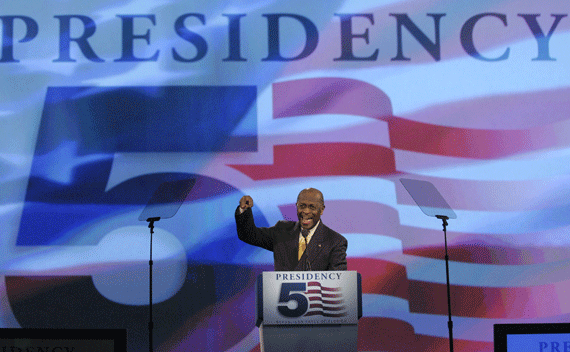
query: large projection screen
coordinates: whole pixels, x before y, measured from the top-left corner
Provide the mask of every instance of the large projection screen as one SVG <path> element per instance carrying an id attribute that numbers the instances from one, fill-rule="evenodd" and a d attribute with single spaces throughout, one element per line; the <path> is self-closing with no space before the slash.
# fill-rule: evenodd
<path id="1" fill-rule="evenodd" d="M 258 351 L 260 338 L 254 321 L 255 281 L 260 272 L 273 269 L 273 253 L 241 242 L 237 237 L 234 215 L 240 197 L 248 194 L 255 200 L 254 215 L 257 226 L 271 226 L 281 219 L 296 220 L 297 192 L 310 186 L 323 191 L 326 207 L 321 220 L 348 239 L 348 268 L 362 274 L 363 316 L 359 323 L 358 351 L 445 351 L 449 349 L 444 244 L 441 220 L 423 214 L 398 180 L 403 178 L 431 182 L 458 216 L 447 226 L 454 346 L 456 351 L 493 351 L 493 324 L 567 323 L 570 316 L 570 21 L 568 1 L 281 0 L 203 1 L 162 0 L 4 0 L 0 6 L 0 78 L 0 328 L 127 329 L 129 352 L 148 349 L 149 228 L 138 216 L 161 183 L 193 179 L 194 187 L 174 217 L 155 222 L 153 294 L 155 351 Z"/>

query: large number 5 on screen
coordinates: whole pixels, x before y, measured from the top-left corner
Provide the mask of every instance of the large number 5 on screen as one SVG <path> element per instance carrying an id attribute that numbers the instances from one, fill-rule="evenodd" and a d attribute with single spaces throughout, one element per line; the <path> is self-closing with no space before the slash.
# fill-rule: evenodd
<path id="1" fill-rule="evenodd" d="M 96 245 L 113 226 L 124 226 L 121 216 L 136 209 L 140 212 L 158 185 L 166 180 L 195 177 L 217 189 L 233 192 L 232 187 L 211 178 L 182 173 L 133 171 L 120 184 L 108 189 L 117 153 L 136 153 L 140 155 L 162 153 L 253 151 L 257 150 L 256 119 L 256 86 L 178 86 L 174 87 L 48 87 L 16 246 Z M 92 276 L 6 276 L 6 289 L 13 313 L 21 327 L 84 328 L 105 328 L 120 327 L 129 329 L 129 350 L 138 351 L 146 340 L 140 336 L 146 332 L 147 307 L 131 304 L 122 304 L 105 299 L 94 285 Z M 203 309 L 216 303 L 216 298 L 210 294 L 215 290 L 216 268 L 189 262 L 184 284 L 171 299 L 155 308 L 156 342 L 162 341 L 187 319 Z M 173 307 L 186 313 L 175 317 L 167 315 Z M 87 228 L 95 229 L 89 236 L 85 235 Z M 232 267 L 224 269 L 227 275 L 231 276 Z M 217 288 L 223 297 L 225 288 Z M 112 224 L 106 220 L 117 218 Z M 202 297 L 193 301 L 188 297 Z"/>

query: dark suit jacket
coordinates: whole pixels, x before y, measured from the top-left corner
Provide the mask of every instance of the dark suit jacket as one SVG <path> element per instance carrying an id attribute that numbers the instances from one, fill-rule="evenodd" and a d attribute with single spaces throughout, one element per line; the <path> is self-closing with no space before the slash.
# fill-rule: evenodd
<path id="1" fill-rule="evenodd" d="M 271 227 L 256 227 L 251 208 L 249 208 L 241 214 L 238 207 L 235 215 L 238 237 L 246 243 L 273 251 L 274 255 L 274 267 L 276 271 L 299 271 L 304 270 L 304 261 L 307 254 L 310 265 L 312 271 L 339 270 L 347 270 L 346 252 L 347 248 L 347 241 L 343 236 L 327 227 L 321 221 L 314 233 L 302 258 L 298 261 L 298 251 L 300 228 L 299 222 L 287 221 L 280 221 Z"/>

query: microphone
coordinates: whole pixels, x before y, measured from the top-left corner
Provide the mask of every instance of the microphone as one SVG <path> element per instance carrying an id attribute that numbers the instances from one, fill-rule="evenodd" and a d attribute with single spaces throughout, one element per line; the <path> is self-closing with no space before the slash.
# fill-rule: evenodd
<path id="1" fill-rule="evenodd" d="M 308 271 L 312 271 L 309 259 L 308 245 L 307 238 L 309 231 L 305 229 L 304 228 L 301 232 L 301 234 L 303 237 L 305 241 L 305 250 L 307 267 Z"/>

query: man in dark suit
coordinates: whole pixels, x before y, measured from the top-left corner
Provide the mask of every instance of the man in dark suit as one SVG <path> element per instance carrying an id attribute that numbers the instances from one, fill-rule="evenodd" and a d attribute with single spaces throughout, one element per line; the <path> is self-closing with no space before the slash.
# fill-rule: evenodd
<path id="1" fill-rule="evenodd" d="M 297 271 L 310 270 L 314 271 L 337 270 L 347 270 L 346 252 L 347 248 L 347 241 L 343 236 L 324 225 L 320 219 L 325 208 L 323 195 L 318 189 L 308 188 L 300 192 L 297 199 L 297 209 L 298 221 L 280 221 L 271 227 L 256 227 L 252 214 L 253 200 L 250 196 L 242 196 L 235 214 L 238 236 L 242 241 L 274 252 L 274 266 L 276 271 Z"/>

